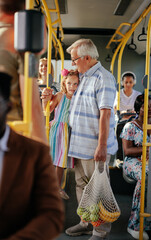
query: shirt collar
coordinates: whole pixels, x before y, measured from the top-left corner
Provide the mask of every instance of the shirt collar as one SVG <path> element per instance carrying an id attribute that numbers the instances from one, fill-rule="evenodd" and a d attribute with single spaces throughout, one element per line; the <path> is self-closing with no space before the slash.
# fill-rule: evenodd
<path id="1" fill-rule="evenodd" d="M 97 63 L 83 74 L 82 74 L 78 76 L 82 79 L 84 77 L 91 77 L 98 69 L 99 68 L 102 66 L 100 62 L 97 62 Z"/>
<path id="2" fill-rule="evenodd" d="M 2 138 L 0 140 L 0 150 L 4 151 L 5 152 L 9 151 L 9 147 L 8 149 L 7 145 L 10 132 L 10 129 L 8 125 L 6 125 L 6 129 L 4 134 Z"/>

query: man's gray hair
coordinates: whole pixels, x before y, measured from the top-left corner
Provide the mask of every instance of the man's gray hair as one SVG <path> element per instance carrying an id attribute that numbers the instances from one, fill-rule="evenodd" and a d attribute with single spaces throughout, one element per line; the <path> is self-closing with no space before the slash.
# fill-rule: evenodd
<path id="1" fill-rule="evenodd" d="M 93 40 L 87 39 L 80 39 L 75 42 L 69 47 L 68 47 L 66 51 L 67 51 L 67 53 L 71 54 L 72 49 L 76 49 L 77 47 L 77 52 L 78 56 L 89 56 L 94 59 L 98 59 L 99 58 L 99 54 L 97 49 L 93 42 L 91 41 Z"/>

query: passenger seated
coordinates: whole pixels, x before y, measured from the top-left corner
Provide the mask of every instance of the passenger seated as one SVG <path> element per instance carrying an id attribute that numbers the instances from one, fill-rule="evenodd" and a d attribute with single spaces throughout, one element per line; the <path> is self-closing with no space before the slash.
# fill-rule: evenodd
<path id="1" fill-rule="evenodd" d="M 143 136 L 143 132 L 142 125 L 143 127 L 144 107 L 144 94 L 140 94 L 136 99 L 134 106 L 134 108 L 138 116 L 137 119 L 134 120 L 130 122 L 126 123 L 122 131 L 121 136 L 123 145 L 123 149 L 126 157 L 125 157 L 123 165 L 123 170 L 126 175 L 131 178 L 135 180 L 136 180 L 136 186 L 134 192 L 133 198 L 132 205 L 131 215 L 128 222 L 128 226 L 127 230 L 135 239 L 139 239 L 140 213 L 140 203 L 141 183 L 142 161 L 142 148 Z M 149 239 L 149 235 L 144 231 L 151 230 L 151 222 L 150 222 L 145 219 L 144 222 L 144 226 L 143 239 Z M 148 124 L 151 124 L 151 96 L 149 96 L 148 111 Z M 147 140 L 148 141 L 149 141 L 151 132 L 151 130 L 148 130 L 147 135 L 148 133 Z M 147 147 L 147 161 L 148 163 L 149 155 L 149 150 Z M 146 165 L 146 177 L 148 174 L 148 165 Z"/>
<path id="2" fill-rule="evenodd" d="M 121 84 L 123 87 L 120 92 L 120 114 L 123 114 L 123 119 L 128 119 L 130 116 L 130 114 L 125 114 L 123 113 L 134 113 L 134 103 L 137 96 L 141 94 L 141 92 L 134 90 L 133 87 L 136 83 L 136 77 L 134 73 L 129 71 L 122 73 Z M 116 95 L 115 101 L 114 104 L 114 108 L 116 114 L 117 108 L 117 93 Z"/>

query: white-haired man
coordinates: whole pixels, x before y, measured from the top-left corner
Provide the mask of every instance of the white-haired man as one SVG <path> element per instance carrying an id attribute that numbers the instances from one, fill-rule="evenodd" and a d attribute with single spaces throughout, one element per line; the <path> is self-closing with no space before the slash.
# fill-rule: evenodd
<path id="1" fill-rule="evenodd" d="M 90 179 L 94 170 L 95 165 L 95 161 L 107 162 L 107 172 L 108 170 L 108 165 L 111 155 L 117 151 L 117 142 L 114 131 L 114 114 L 113 107 L 116 91 L 116 87 L 115 80 L 112 74 L 104 68 L 98 60 L 99 55 L 96 47 L 90 39 L 80 39 L 71 45 L 66 51 L 71 54 L 72 66 L 76 65 L 78 71 L 80 76 L 80 84 L 75 94 L 72 99 L 70 117 L 70 125 L 72 129 L 69 151 L 69 155 L 75 158 L 75 168 L 76 190 L 78 203 L 82 196 L 84 186 L 86 184 L 84 180 L 86 178 Z M 108 236 L 111 229 L 111 223 L 105 223 L 93 229 L 93 236 L 89 239 L 93 240 L 108 239 Z M 91 233 L 89 224 L 81 221 L 80 223 L 66 230 L 66 234 L 73 236 L 84 234 L 89 234 Z"/>

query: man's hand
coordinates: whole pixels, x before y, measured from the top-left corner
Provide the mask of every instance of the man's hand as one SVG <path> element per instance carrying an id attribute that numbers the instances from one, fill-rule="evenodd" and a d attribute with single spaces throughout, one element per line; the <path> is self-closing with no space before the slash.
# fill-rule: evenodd
<path id="1" fill-rule="evenodd" d="M 105 162 L 107 157 L 107 145 L 98 145 L 95 152 L 94 156 L 94 160 L 96 161 L 100 161 Z"/>

